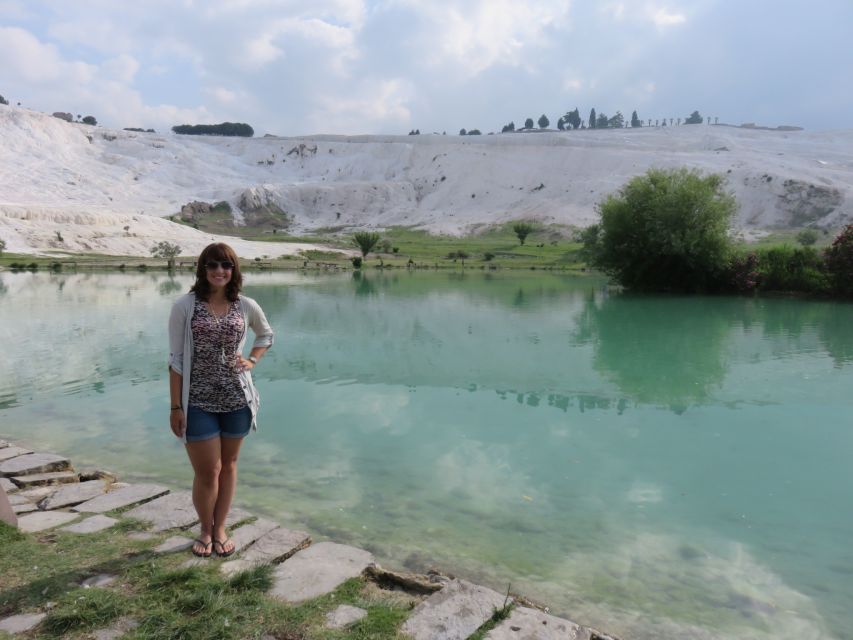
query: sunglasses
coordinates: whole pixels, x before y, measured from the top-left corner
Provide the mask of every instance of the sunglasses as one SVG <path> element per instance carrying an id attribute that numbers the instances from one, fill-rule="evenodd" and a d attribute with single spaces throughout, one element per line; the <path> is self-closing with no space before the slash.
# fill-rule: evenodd
<path id="1" fill-rule="evenodd" d="M 210 260 L 205 263 L 206 270 L 213 271 L 220 267 L 224 270 L 228 271 L 234 269 L 234 264 L 229 261 L 224 261 Z"/>

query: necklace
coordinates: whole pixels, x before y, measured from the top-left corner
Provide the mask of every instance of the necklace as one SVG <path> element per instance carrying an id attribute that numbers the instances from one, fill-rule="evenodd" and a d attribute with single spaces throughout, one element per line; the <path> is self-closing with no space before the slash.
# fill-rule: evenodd
<path id="1" fill-rule="evenodd" d="M 220 352 L 220 362 L 224 365 L 226 364 L 225 343 L 225 331 L 226 327 L 223 321 L 229 313 L 231 305 L 228 301 L 224 310 L 220 315 L 217 314 L 211 301 L 208 301 L 208 310 L 216 325 L 219 334 Z"/>

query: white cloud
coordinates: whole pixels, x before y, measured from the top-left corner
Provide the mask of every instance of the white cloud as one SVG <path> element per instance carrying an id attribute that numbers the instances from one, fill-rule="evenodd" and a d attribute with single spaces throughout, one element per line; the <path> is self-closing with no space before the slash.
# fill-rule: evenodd
<path id="1" fill-rule="evenodd" d="M 233 104 L 237 99 L 237 94 L 233 91 L 227 89 L 223 87 L 214 87 L 207 90 L 207 93 L 210 95 L 220 103 L 227 105 Z"/>
<path id="2" fill-rule="evenodd" d="M 540 47 L 548 43 L 547 29 L 564 26 L 568 22 L 570 4 L 568 0 L 547 0 L 524 6 L 522 15 L 518 4 L 510 0 L 435 0 L 425 4 L 417 0 L 391 0 L 388 6 L 404 6 L 418 15 L 417 20 L 423 27 L 419 44 L 420 50 L 426 52 L 431 65 L 449 65 L 469 76 L 474 76 L 495 65 L 521 66 L 523 60 L 522 52 L 529 47 Z"/>
<path id="3" fill-rule="evenodd" d="M 26 104 L 48 112 L 59 110 L 96 115 L 97 120 L 109 122 L 116 127 L 139 126 L 167 128 L 176 122 L 203 122 L 211 120 L 211 114 L 205 107 L 183 108 L 167 104 L 146 105 L 139 92 L 129 87 L 139 67 L 138 61 L 130 55 L 123 54 L 97 65 L 64 59 L 56 46 L 44 43 L 24 29 L 0 27 L 0 40 L 6 45 L 0 48 L 0 68 L 7 70 L 7 77 L 23 96 Z"/>
<path id="4" fill-rule="evenodd" d="M 0 68 L 6 69 L 5 75 L 27 83 L 40 84 L 57 82 L 86 83 L 91 82 L 95 75 L 97 68 L 93 65 L 81 62 L 67 62 L 63 60 L 57 48 L 53 45 L 43 43 L 26 30 L 15 27 L 0 27 L 0 41 L 3 45 L 0 49 Z"/>
<path id="5" fill-rule="evenodd" d="M 122 54 L 117 57 L 106 61 L 102 67 L 105 74 L 113 79 L 122 83 L 132 83 L 137 72 L 139 70 L 140 64 L 134 57 L 127 54 Z"/>
<path id="6" fill-rule="evenodd" d="M 672 11 L 666 8 L 650 6 L 647 10 L 647 16 L 655 25 L 661 28 L 681 24 L 686 22 L 686 16 L 682 13 Z"/>
<path id="7" fill-rule="evenodd" d="M 365 82 L 360 88 L 358 96 L 345 98 L 340 95 L 331 96 L 325 95 L 319 99 L 319 111 L 312 117 L 312 125 L 316 131 L 331 131 L 342 133 L 368 133 L 383 128 L 396 128 L 409 125 L 411 121 L 411 112 L 408 105 L 414 95 L 413 87 L 406 81 L 399 78 L 379 81 Z"/>
<path id="8" fill-rule="evenodd" d="M 243 67 L 256 69 L 266 65 L 280 58 L 284 53 L 282 49 L 272 43 L 276 35 L 273 31 L 260 35 L 250 35 L 244 45 L 243 55 L 239 57 L 239 62 Z"/>

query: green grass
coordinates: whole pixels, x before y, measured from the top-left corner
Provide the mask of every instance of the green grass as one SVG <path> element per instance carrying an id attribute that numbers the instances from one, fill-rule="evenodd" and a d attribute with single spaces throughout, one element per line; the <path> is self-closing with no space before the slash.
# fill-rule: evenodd
<path id="1" fill-rule="evenodd" d="M 422 230 L 400 227 L 389 228 L 381 234 L 397 251 L 370 252 L 363 268 L 369 270 L 381 265 L 392 268 L 405 268 L 411 264 L 419 268 L 463 269 L 463 261 L 448 256 L 462 251 L 470 256 L 464 260 L 464 269 L 514 269 L 579 270 L 586 267 L 578 255 L 582 245 L 571 240 L 572 228 L 555 225 L 539 225 L 522 246 L 512 230 L 512 222 L 496 226 L 485 226 L 470 235 L 463 237 L 430 234 Z M 351 234 L 332 229 L 306 236 L 294 236 L 283 233 L 260 233 L 256 228 L 233 228 L 213 231 L 269 243 L 269 257 L 262 260 L 275 269 L 300 269 L 307 260 L 309 269 L 329 264 L 348 269 L 352 268 L 350 256 L 336 252 L 340 250 L 357 251 Z M 151 258 L 76 254 L 72 257 L 42 257 L 5 253 L 0 256 L 0 266 L 8 268 L 11 263 L 37 264 L 39 270 L 49 269 L 55 262 L 63 262 L 62 271 L 95 268 L 115 269 L 123 265 L 127 271 L 138 270 L 143 263 L 149 269 L 166 270 L 166 261 Z M 285 256 L 275 249 L 278 243 L 306 243 L 322 245 L 327 249 L 305 251 L 298 256 Z M 242 259 L 241 268 L 250 270 L 258 266 L 252 260 Z M 176 260 L 191 262 L 193 257 L 183 256 Z"/>
<path id="2" fill-rule="evenodd" d="M 218 572 L 219 562 L 214 560 L 197 567 L 180 568 L 190 553 L 157 556 L 150 550 L 170 534 L 162 534 L 146 541 L 130 541 L 126 536 L 133 523 L 119 525 L 105 532 L 82 536 L 64 533 L 24 534 L 0 522 L 0 575 L 4 576 L 0 598 L 0 616 L 47 610 L 50 602 L 49 615 L 38 628 L 36 637 L 81 639 L 125 616 L 140 624 L 125 637 L 135 640 L 174 639 L 201 640 L 255 638 L 268 634 L 280 639 L 301 640 L 400 640 L 399 628 L 418 599 L 380 588 L 364 578 L 351 579 L 329 594 L 294 606 L 266 596 L 273 583 L 273 567 L 259 567 L 225 578 Z M 341 603 L 365 608 L 369 615 L 346 630 L 329 630 L 324 627 L 325 615 Z M 83 579 L 101 573 L 117 575 L 116 581 L 104 588 L 83 589 L 78 586 Z"/>

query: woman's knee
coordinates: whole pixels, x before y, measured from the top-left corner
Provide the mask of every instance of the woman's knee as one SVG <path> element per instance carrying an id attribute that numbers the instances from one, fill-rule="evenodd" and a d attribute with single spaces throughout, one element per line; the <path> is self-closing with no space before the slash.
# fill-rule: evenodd
<path id="1" fill-rule="evenodd" d="M 196 470 L 196 478 L 202 483 L 207 486 L 214 486 L 217 484 L 219 476 L 223 469 L 223 465 L 221 461 L 217 461 Z"/>
<path id="2" fill-rule="evenodd" d="M 221 464 L 221 474 L 235 474 L 237 470 L 237 457 L 235 456 L 233 457 L 223 458 Z"/>

